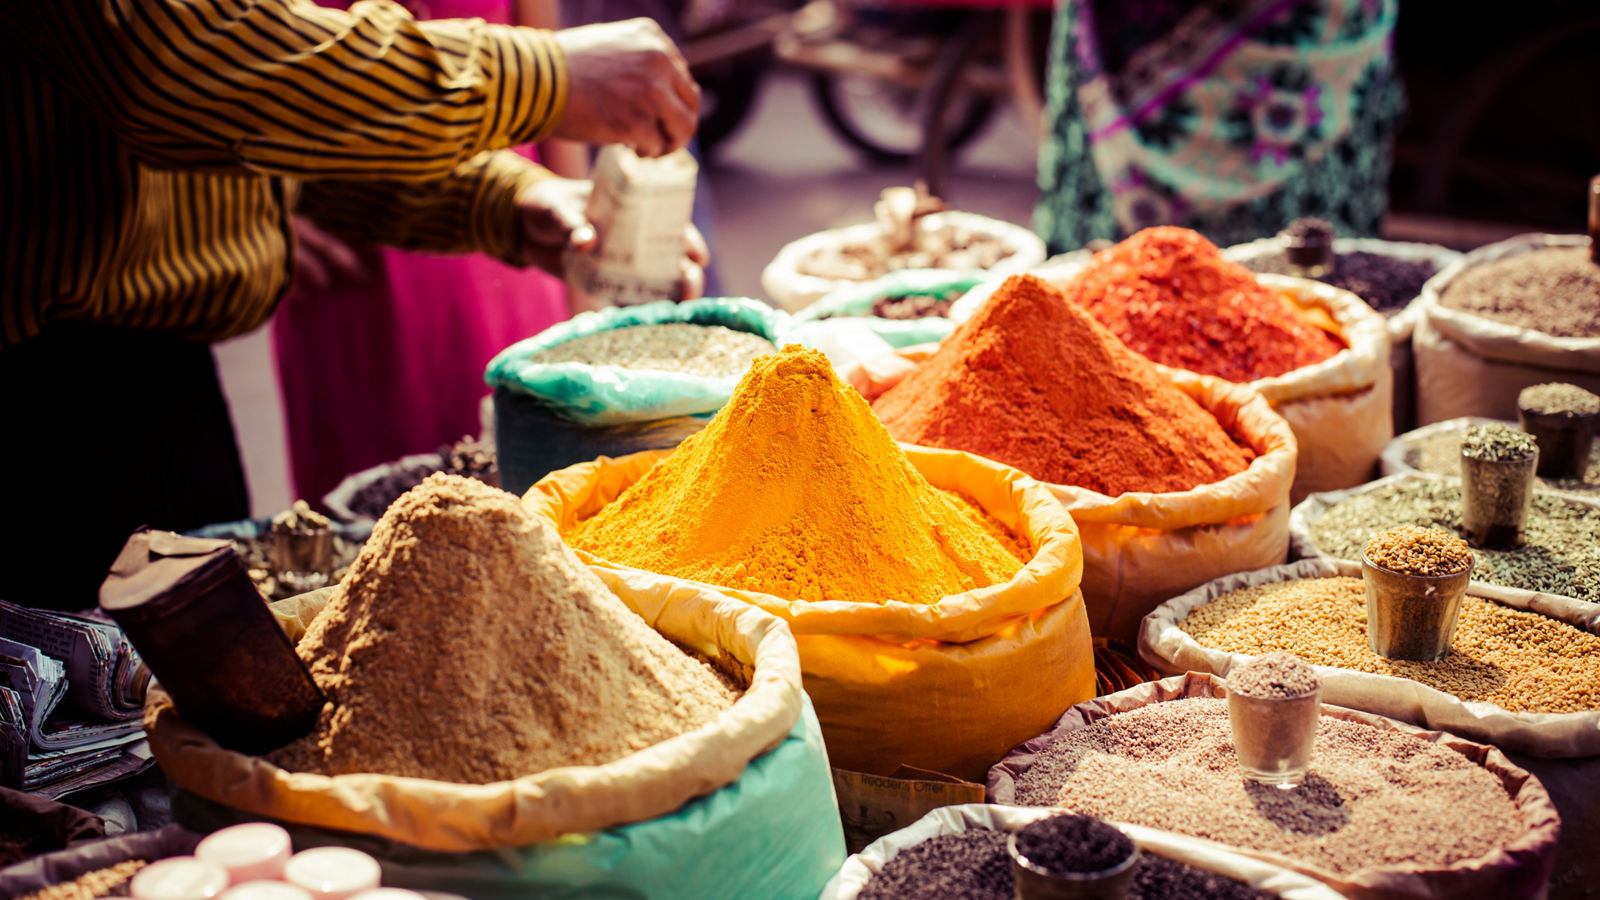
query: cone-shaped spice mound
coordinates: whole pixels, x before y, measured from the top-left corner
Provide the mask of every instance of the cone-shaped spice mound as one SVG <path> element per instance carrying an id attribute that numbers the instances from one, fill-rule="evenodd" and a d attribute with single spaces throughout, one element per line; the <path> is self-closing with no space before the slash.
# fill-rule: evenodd
<path id="1" fill-rule="evenodd" d="M 316 617 L 297 650 L 330 700 L 314 733 L 273 753 L 271 759 L 286 769 L 331 774 L 370 772 L 473 784 L 509 779 L 559 766 L 604 764 L 708 723 L 738 696 L 710 667 L 676 648 L 609 592 L 561 541 L 553 526 L 528 514 L 513 495 L 460 476 L 435 474 L 393 502 L 327 607 Z"/>
<path id="2" fill-rule="evenodd" d="M 1196 232 L 1181 227 L 1165 226 L 1142 230 L 1113 247 L 1096 254 L 1090 264 L 1065 287 L 1068 298 L 1089 311 L 1128 347 L 1162 364 L 1242 382 L 1275 376 L 1327 359 L 1343 348 L 1340 340 L 1297 315 L 1288 301 L 1260 283 L 1248 269 L 1224 259 L 1216 246 Z"/>
<path id="3" fill-rule="evenodd" d="M 858 393 L 838 380 L 824 355 L 791 345 L 778 355 L 757 358 L 728 403 L 704 430 L 688 439 L 613 502 L 567 535 L 574 546 L 609 560 L 665 574 L 792 599 L 932 603 L 948 595 L 1007 581 L 1021 568 L 1021 550 L 1004 528 L 957 496 L 931 486 L 911 464 Z"/>
<path id="4" fill-rule="evenodd" d="M 1254 454 L 1234 442 L 1214 417 L 1147 360 L 1126 348 L 1116 337 L 1047 283 L 1031 275 L 1011 276 L 972 319 L 964 323 L 932 356 L 873 404 L 892 436 L 909 443 L 969 451 L 1011 465 L 1046 482 L 1084 487 L 1113 497 L 1129 491 L 1171 492 L 1208 484 L 1245 470 Z"/>

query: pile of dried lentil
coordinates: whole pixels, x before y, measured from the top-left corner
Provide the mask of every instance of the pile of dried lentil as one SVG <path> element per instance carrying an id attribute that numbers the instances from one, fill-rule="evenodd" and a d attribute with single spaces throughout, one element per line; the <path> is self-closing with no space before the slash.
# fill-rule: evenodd
<path id="1" fill-rule="evenodd" d="M 1406 454 L 1406 463 L 1421 471 L 1435 474 L 1455 476 L 1460 474 L 1461 443 L 1465 429 L 1450 429 L 1433 434 L 1415 443 Z M 1544 488 L 1582 494 L 1600 494 L 1600 442 L 1592 449 L 1588 468 L 1582 479 L 1536 479 L 1537 486 Z"/>
<path id="2" fill-rule="evenodd" d="M 934 837 L 899 852 L 871 879 L 858 896 L 860 900 L 1013 900 L 1015 894 L 1004 832 L 978 828 Z M 1129 900 L 1268 900 L 1276 895 L 1254 889 L 1243 882 L 1147 852 L 1140 857 L 1128 895 Z"/>
<path id="3" fill-rule="evenodd" d="M 1524 528 L 1524 545 L 1510 550 L 1482 549 L 1475 551 L 1474 579 L 1507 587 L 1563 595 L 1590 602 L 1600 601 L 1600 507 L 1557 494 L 1538 492 L 1534 496 Z M 1310 535 L 1316 550 L 1338 559 L 1357 560 L 1367 543 L 1378 533 L 1399 525 L 1416 525 L 1460 533 L 1461 492 L 1458 481 L 1415 477 L 1395 482 L 1351 496 L 1327 509 L 1311 526 Z"/>
<path id="4" fill-rule="evenodd" d="M 569 362 L 597 365 L 611 365 L 629 369 L 662 371 L 710 377 L 736 377 L 742 375 L 755 357 L 776 352 L 776 346 L 761 336 L 720 326 L 681 323 L 639 325 L 607 330 L 575 338 L 530 355 L 528 361 L 541 364 Z"/>
<path id="5" fill-rule="evenodd" d="M 1016 803 L 1033 806 L 1057 806 L 1090 815 L 1184 833 L 1238 847 L 1277 853 L 1342 874 L 1371 868 L 1410 864 L 1428 868 L 1445 867 L 1501 849 L 1523 830 L 1519 814 L 1498 778 L 1451 749 L 1402 733 L 1324 716 L 1317 737 L 1311 771 L 1301 785 L 1289 791 L 1246 781 L 1235 757 L 1225 700 L 1194 698 L 1158 703 L 1107 717 L 1061 736 L 1042 751 L 1016 784 Z"/>
<path id="6" fill-rule="evenodd" d="M 1375 565 L 1393 572 L 1426 577 L 1435 577 L 1459 573 L 1471 567 L 1473 562 L 1472 552 L 1465 541 L 1451 532 L 1413 526 L 1400 526 L 1383 532 L 1373 538 L 1364 549 L 1366 557 Z"/>
<path id="7" fill-rule="evenodd" d="M 1449 654 L 1435 662 L 1392 660 L 1374 654 L 1367 644 L 1364 582 L 1358 577 L 1332 577 L 1284 581 L 1247 588 L 1225 594 L 1191 612 L 1178 626 L 1204 648 L 1251 655 L 1274 651 L 1292 652 L 1311 664 L 1407 678 L 1470 702 L 1486 702 L 1514 712 L 1559 713 L 1600 710 L 1600 637 L 1546 616 L 1469 595 L 1464 598 Z"/>

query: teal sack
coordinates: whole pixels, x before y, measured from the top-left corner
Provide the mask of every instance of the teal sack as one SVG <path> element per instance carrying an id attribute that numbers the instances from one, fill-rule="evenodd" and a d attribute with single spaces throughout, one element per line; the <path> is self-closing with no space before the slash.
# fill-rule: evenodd
<path id="1" fill-rule="evenodd" d="M 840 818 L 820 729 L 809 698 L 805 698 L 801 716 L 782 744 L 752 761 L 734 783 L 691 801 L 665 817 L 586 834 L 571 835 L 528 847 L 460 854 L 426 851 L 382 839 L 288 824 L 296 849 L 331 844 L 355 847 L 379 858 L 384 886 L 453 893 L 477 900 L 536 898 L 543 900 L 703 900 L 813 900 L 846 858 Z M 189 828 L 208 831 L 252 818 L 175 788 L 174 813 Z"/>
<path id="2" fill-rule="evenodd" d="M 533 354 L 578 337 L 629 326 L 679 323 L 722 326 L 759 335 L 774 343 L 775 351 L 788 325 L 787 314 L 748 298 L 706 298 L 682 303 L 666 301 L 583 313 L 503 350 L 488 364 L 485 380 L 491 387 L 504 388 L 539 399 L 562 419 L 584 425 L 603 426 L 713 413 L 726 403 L 739 378 L 720 378 L 575 363 L 538 364 L 528 359 Z"/>
<path id="3" fill-rule="evenodd" d="M 952 293 L 963 294 L 990 276 L 983 272 L 954 273 L 944 270 L 910 269 L 893 272 L 877 279 L 835 290 L 794 315 L 796 324 L 822 319 L 861 318 L 873 332 L 896 348 L 941 341 L 954 330 L 955 324 L 948 317 L 936 316 L 915 319 L 886 319 L 872 315 L 873 305 L 885 297 L 940 296 Z"/>

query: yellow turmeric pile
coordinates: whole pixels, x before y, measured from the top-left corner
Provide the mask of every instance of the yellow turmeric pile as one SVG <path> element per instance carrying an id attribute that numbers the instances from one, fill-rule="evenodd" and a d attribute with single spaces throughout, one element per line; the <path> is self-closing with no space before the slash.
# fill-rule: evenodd
<path id="1" fill-rule="evenodd" d="M 691 437 L 599 513 L 573 527 L 566 538 L 574 546 L 608 560 L 656 572 L 790 599 L 930 603 L 952 594 L 1007 581 L 1021 568 L 1027 548 L 1001 525 L 957 495 L 935 488 L 915 469 L 857 392 L 839 381 L 823 354 L 790 345 L 781 354 L 757 358 L 729 401 L 703 431 Z"/>

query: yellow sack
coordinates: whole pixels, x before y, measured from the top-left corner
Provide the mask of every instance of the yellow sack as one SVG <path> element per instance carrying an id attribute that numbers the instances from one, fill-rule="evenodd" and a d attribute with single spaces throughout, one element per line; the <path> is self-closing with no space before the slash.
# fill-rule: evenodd
<path id="1" fill-rule="evenodd" d="M 182 789 L 232 809 L 288 823 L 387 838 L 424 849 L 451 852 L 524 847 L 572 833 L 590 832 L 665 816 L 690 800 L 735 782 L 752 760 L 783 743 L 801 716 L 803 701 L 798 654 L 787 627 L 771 615 L 683 581 L 636 593 L 611 587 L 626 604 L 662 634 L 709 657 L 716 665 L 747 678 L 749 689 L 708 725 L 603 765 L 563 767 L 483 786 L 372 774 L 326 775 L 288 772 L 261 758 L 225 749 L 179 716 L 168 694 L 152 685 L 143 717 L 151 748 L 163 771 Z M 333 591 L 329 589 L 275 604 L 275 616 L 296 640 Z"/>
<path id="2" fill-rule="evenodd" d="M 1291 484 L 1295 481 L 1297 441 L 1291 426 L 1252 388 L 1209 376 L 1163 367 L 1176 385 L 1211 413 L 1228 433 L 1258 454 L 1244 472 L 1186 491 L 1162 493 L 1128 492 L 1114 498 L 1078 486 L 1048 485 L 1079 527 L 1084 553 L 1083 589 L 1093 634 L 1134 644 L 1142 617 L 1171 597 L 1223 575 L 1280 564 L 1288 557 Z"/>
<path id="3" fill-rule="evenodd" d="M 1095 695 L 1093 650 L 1081 591 L 1083 556 L 1076 526 L 1045 487 L 1016 470 L 964 453 L 901 445 L 914 466 L 937 488 L 959 491 L 1013 531 L 1027 535 L 1036 551 L 1027 565 L 1009 582 L 950 596 L 934 604 L 798 601 L 720 587 L 716 590 L 784 618 L 796 636 L 806 688 L 816 708 L 833 766 L 884 775 L 904 764 L 976 780 L 1010 747 L 1038 732 L 1069 706 Z M 552 472 L 522 498 L 529 510 L 553 520 L 563 534 L 617 497 L 670 451 L 649 451 L 616 459 L 604 458 Z M 618 594 L 662 590 L 683 580 L 611 563 L 580 550 L 578 554 Z"/>

